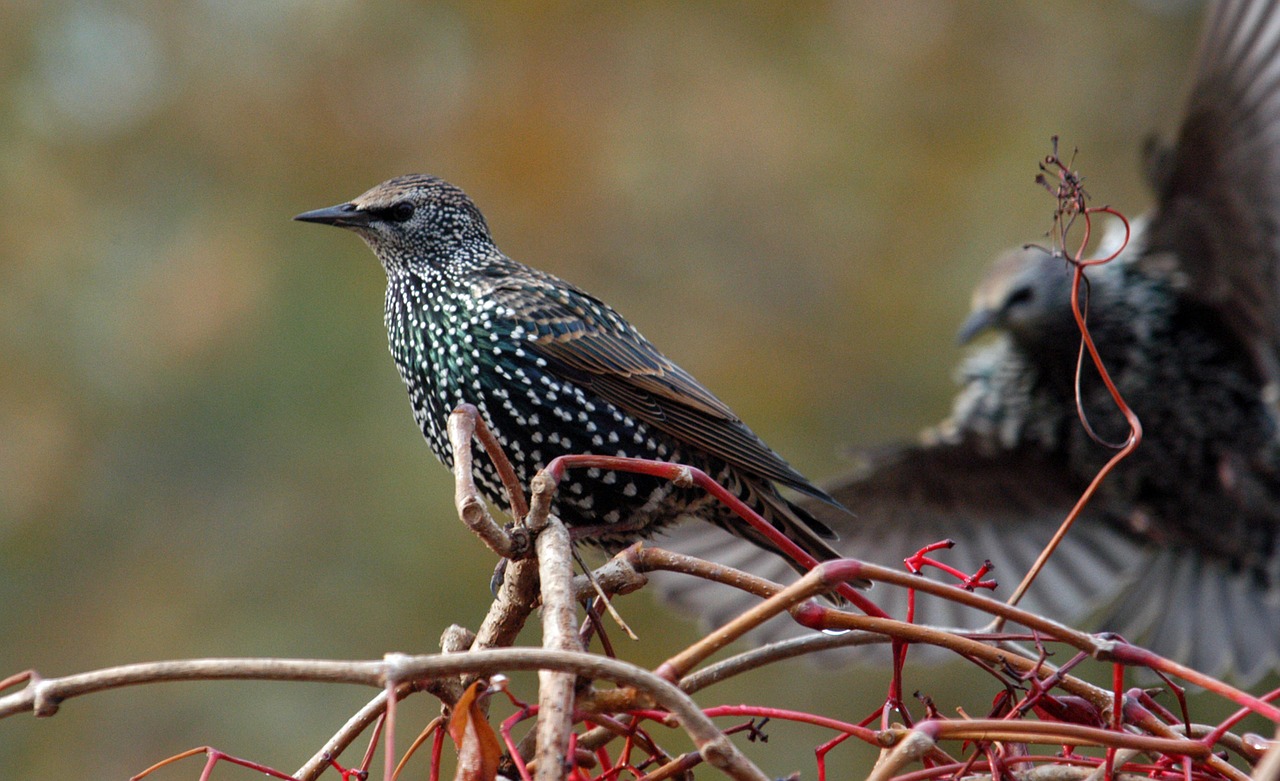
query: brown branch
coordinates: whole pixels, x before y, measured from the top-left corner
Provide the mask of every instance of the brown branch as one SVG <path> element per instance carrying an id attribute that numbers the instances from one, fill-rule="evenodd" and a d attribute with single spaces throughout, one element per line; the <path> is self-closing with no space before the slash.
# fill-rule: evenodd
<path id="1" fill-rule="evenodd" d="M 301 681 L 360 684 L 380 687 L 382 662 L 259 658 L 214 658 L 130 664 L 56 678 L 32 678 L 26 687 L 19 692 L 0 698 L 0 719 L 24 712 L 32 712 L 40 718 L 54 715 L 63 701 L 80 696 L 133 685 L 178 681 L 217 680 L 252 680 Z"/>
<path id="2" fill-rule="evenodd" d="M 494 648 L 510 647 L 515 641 L 528 617 L 536 607 L 538 596 L 538 563 L 530 558 L 508 563 L 503 581 L 499 588 L 498 596 L 490 606 L 489 610 L 476 633 L 476 638 L 471 647 L 472 651 Z"/>
<path id="3" fill-rule="evenodd" d="M 714 637 L 697 644 L 667 662 L 670 667 L 659 668 L 660 674 L 681 677 L 700 661 L 742 634 L 791 606 L 803 603 L 812 596 L 830 591 L 830 584 L 821 580 L 828 564 L 841 564 L 859 567 L 861 576 L 907 586 L 976 607 L 1010 615 L 1020 622 L 1024 619 L 1054 638 L 1061 631 L 1088 640 L 1092 638 L 1062 625 L 955 587 L 866 563 L 843 560 L 826 563 L 789 587 L 790 594 L 768 608 L 756 605 L 749 619 L 745 614 L 718 631 Z M 891 619 L 863 616 L 815 606 L 814 611 L 822 611 L 819 623 L 829 628 L 868 631 L 909 642 L 935 645 L 1000 666 L 1007 663 L 1022 673 L 1033 673 L 1042 678 L 1052 675 L 1056 669 L 1029 656 L 1024 657 L 951 632 Z M 778 584 L 731 568 L 657 548 L 634 546 L 623 554 L 639 571 L 668 570 L 687 573 L 734 586 L 763 597 L 772 597 L 785 591 Z M 1111 708 L 1111 693 L 1072 676 L 1063 676 L 1061 684 L 1065 690 L 1083 697 L 1102 710 Z"/>
<path id="4" fill-rule="evenodd" d="M 877 580 L 945 598 L 1022 625 L 1042 635 L 1066 643 L 1100 660 L 1150 667 L 1194 683 L 1242 705 L 1273 721 L 1280 721 L 1280 709 L 1230 685 L 1141 648 L 1119 640 L 1095 636 L 992 599 L 952 586 L 884 567 L 850 559 L 825 562 L 785 589 L 765 580 L 669 552 L 649 554 L 657 548 L 637 550 L 630 558 L 638 569 L 676 569 L 723 582 L 739 584 L 748 592 L 770 596 L 768 601 L 740 615 L 723 628 L 664 663 L 657 672 L 676 681 L 711 654 L 785 609 L 802 611 L 806 625 L 877 632 L 900 640 L 936 645 L 998 665 L 1007 663 L 1024 674 L 1033 673 L 1042 679 L 1054 673 L 1057 668 L 1037 660 L 1012 646 L 1001 650 L 950 632 L 888 619 L 859 615 L 802 603 L 816 595 L 829 592 L 833 585 L 855 578 Z M 1067 691 L 1084 697 L 1103 713 L 1112 709 L 1111 692 L 1070 676 L 1063 676 L 1060 684 Z"/>
<path id="5" fill-rule="evenodd" d="M 867 632 L 850 631 L 839 635 L 816 633 L 774 642 L 746 651 L 714 664 L 706 666 L 681 678 L 679 684 L 682 690 L 690 694 L 719 683 L 731 677 L 781 661 L 827 650 L 864 645 L 889 643 L 890 639 L 882 634 Z"/>
<path id="6" fill-rule="evenodd" d="M 360 735 L 380 718 L 385 711 L 388 697 L 387 691 L 383 690 L 350 717 L 340 730 L 324 744 L 325 745 L 292 775 L 299 781 L 314 781 L 329 765 L 329 760 L 340 756 Z M 397 699 L 401 699 L 419 689 L 419 685 L 415 682 L 400 683 L 396 688 Z"/>
<path id="7" fill-rule="evenodd" d="M 647 585 L 648 577 L 627 560 L 627 552 L 623 551 L 593 571 L 591 579 L 584 575 L 575 576 L 573 583 L 574 601 L 579 602 L 597 595 L 596 585 L 610 596 L 629 594 Z M 644 543 L 635 543 L 640 547 Z"/>
<path id="8" fill-rule="evenodd" d="M 537 563 L 523 559 L 531 548 L 530 536 L 524 528 L 514 530 L 510 534 L 493 519 L 478 492 L 472 473 L 472 437 L 479 435 L 486 447 L 492 446 L 488 454 L 493 462 L 509 464 L 498 443 L 494 441 L 472 405 L 462 405 L 450 415 L 448 425 L 455 466 L 455 502 L 460 518 L 498 555 L 516 559 L 507 563 L 504 577 L 497 594 L 471 645 L 472 650 L 512 646 L 535 606 L 538 598 Z M 522 509 L 527 514 L 523 492 L 518 485 L 508 487 L 515 513 Z M 462 688 L 466 687 L 471 680 L 462 680 Z"/>
<path id="9" fill-rule="evenodd" d="M 536 545 L 542 600 L 543 648 L 550 650 L 581 652 L 573 596 L 573 561 L 570 537 L 567 529 L 556 517 L 544 515 L 549 506 L 548 495 L 555 491 L 554 484 L 539 474 L 533 481 L 534 511 L 529 514 L 529 526 L 537 530 Z M 537 734 L 536 770 L 539 781 L 557 781 L 564 776 L 563 764 L 568 752 L 573 722 L 575 676 L 567 673 L 539 670 L 539 708 Z"/>
<path id="10" fill-rule="evenodd" d="M 1145 752 L 1188 757 L 1201 761 L 1212 759 L 1210 748 L 1199 741 L 1182 738 L 1161 738 L 1061 722 L 1038 722 L 1023 720 L 981 719 L 977 720 L 931 720 L 922 722 L 910 730 L 894 730 L 898 738 L 895 749 L 876 765 L 867 781 L 888 781 L 909 763 L 920 760 L 942 740 L 982 741 L 1124 748 Z M 1100 770 L 1090 768 L 1072 777 L 1089 777 Z M 1244 775 L 1227 765 L 1231 772 L 1227 777 L 1240 778 Z"/>
<path id="11" fill-rule="evenodd" d="M 916 726 L 917 730 L 928 728 L 934 740 L 990 741 L 1126 748 L 1155 753 L 1188 756 L 1198 760 L 1206 759 L 1211 753 L 1210 747 L 1199 741 L 1182 737 L 1165 738 L 1140 735 L 1108 729 L 1061 722 L 991 719 L 952 719 L 921 722 Z"/>
<path id="12" fill-rule="evenodd" d="M 911 642 L 923 642 L 951 649 L 965 655 L 983 659 L 996 666 L 1007 664 L 1025 673 L 1045 677 L 1054 673 L 1054 668 L 1036 660 L 1018 657 L 985 644 L 948 632 L 890 619 L 856 615 L 810 604 L 796 608 L 813 597 L 831 591 L 833 584 L 860 577 L 886 581 L 932 593 L 1026 624 L 1049 636 L 1091 648 L 1095 646 L 1094 638 L 1043 618 L 952 586 L 922 579 L 908 574 L 852 560 L 839 560 L 823 563 L 796 582 L 740 615 L 719 630 L 663 663 L 656 672 L 665 678 L 677 681 L 709 656 L 777 614 L 790 609 L 804 610 L 815 625 L 831 629 L 850 629 L 872 631 Z M 1111 705 L 1111 693 L 1065 675 L 1062 682 L 1064 688 L 1085 697 L 1104 712 Z M 1109 643 L 1096 641 L 1105 647 Z"/>
<path id="13" fill-rule="evenodd" d="M 448 429 L 454 461 L 455 487 L 455 505 L 459 516 L 467 527 L 481 539 L 495 554 L 508 559 L 518 559 L 528 554 L 531 542 L 523 529 L 513 529 L 510 533 L 492 517 L 474 482 L 472 440 L 483 423 L 472 405 L 462 405 L 451 414 L 448 420 Z M 496 456 L 505 461 L 499 447 L 489 455 L 492 461 Z M 523 504 L 523 494 L 519 493 L 520 501 Z"/>
<path id="14" fill-rule="evenodd" d="M 1006 619 L 1039 633 L 1056 639 L 1099 657 L 1111 644 L 1061 623 L 953 585 L 930 580 L 898 570 L 851 559 L 826 563 L 837 566 L 826 567 L 828 574 L 816 577 L 837 580 L 843 577 L 856 576 L 887 583 L 940 597 Z"/>
<path id="15" fill-rule="evenodd" d="M 512 517 L 517 521 L 525 518 L 529 510 L 523 488 L 502 446 L 486 425 L 477 408 L 473 405 L 464 403 L 454 410 L 451 417 L 460 416 L 467 418 L 471 424 L 472 433 L 481 443 L 494 466 L 507 493 Z M 451 445 L 454 440 L 451 433 Z"/>
<path id="16" fill-rule="evenodd" d="M 643 543 L 637 543 L 618 554 L 618 559 L 624 560 L 638 572 L 663 571 L 675 572 L 726 585 L 765 599 L 783 590 L 781 585 L 738 569 Z"/>
<path id="17" fill-rule="evenodd" d="M 1280 781 L 1280 732 L 1278 732 L 1271 747 L 1254 769 L 1253 781 Z"/>
<path id="18" fill-rule="evenodd" d="M 276 680 L 348 683 L 383 688 L 389 682 L 398 685 L 466 674 L 486 676 L 505 671 L 549 669 L 633 687 L 646 693 L 659 706 L 673 713 L 707 762 L 739 780 L 767 781 L 767 777 L 749 761 L 685 693 L 647 670 L 622 661 L 584 653 L 530 648 L 478 650 L 464 654 L 413 656 L 390 654 L 382 661 L 289 660 L 256 658 L 198 659 L 125 665 L 58 678 L 32 680 L 22 691 L 0 698 L 0 718 L 23 712 L 33 712 L 41 716 L 53 716 L 61 702 L 79 696 L 125 686 L 183 680 Z"/>
<path id="19" fill-rule="evenodd" d="M 517 649 L 495 649 L 445 657 L 388 655 L 388 674 L 392 680 L 409 680 L 467 671 L 482 675 L 511 670 L 538 670 L 549 669 L 571 673 L 590 679 L 603 679 L 642 690 L 661 707 L 672 712 L 706 761 L 733 778 L 767 781 L 767 777 L 741 753 L 688 696 L 673 685 L 647 670 L 623 661 L 584 653 L 542 649 L 521 648 Z"/>

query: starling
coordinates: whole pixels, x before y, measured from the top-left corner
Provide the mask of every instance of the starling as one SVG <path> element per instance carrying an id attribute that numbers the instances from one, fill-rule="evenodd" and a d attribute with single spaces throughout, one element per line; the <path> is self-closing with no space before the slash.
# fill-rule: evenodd
<path id="1" fill-rule="evenodd" d="M 700 468 L 752 507 L 797 545 L 818 560 L 836 558 L 831 529 L 781 495 L 778 486 L 792 488 L 834 508 L 834 501 L 777 455 L 720 400 L 663 355 L 614 309 L 565 281 L 512 260 L 496 247 L 482 213 L 460 189 L 432 175 L 407 175 L 384 182 L 350 202 L 298 215 L 295 219 L 347 228 L 361 236 L 378 257 L 387 277 L 385 314 L 390 350 L 409 395 L 414 418 L 435 455 L 451 469 L 453 459 L 446 428 L 447 417 L 459 404 L 472 403 L 507 453 L 523 485 L 553 458 L 568 454 L 592 454 L 661 460 Z M 704 491 L 637 474 L 591 469 L 571 471 L 559 487 L 553 510 L 578 538 L 612 551 L 689 516 L 705 519 L 771 553 L 782 555 L 770 541 Z M 502 504 L 505 493 L 493 463 L 482 453 L 476 453 L 475 480 L 489 500 Z"/>
<path id="2" fill-rule="evenodd" d="M 1102 360 L 1144 428 L 1142 444 L 1108 476 L 1021 605 L 1054 618 L 1116 633 L 1207 672 L 1251 682 L 1280 667 L 1280 433 L 1276 405 L 1280 339 L 1280 14 L 1275 2 L 1228 2 L 1216 5 L 1205 28 L 1187 107 L 1175 145 L 1146 153 L 1146 174 L 1157 196 L 1153 210 L 1134 222 L 1132 240 L 1113 263 L 1089 269 L 1088 323 Z M 960 330 L 963 341 L 994 331 L 995 339 L 977 346 L 960 367 L 961 388 L 949 419 L 916 442 L 861 450 L 852 473 L 825 486 L 836 499 L 859 510 L 856 526 L 813 504 L 810 509 L 844 536 L 846 551 L 892 565 L 930 542 L 950 537 L 960 544 L 945 560 L 971 570 L 992 559 L 1006 596 L 1030 566 L 1098 470 L 1115 453 L 1089 436 L 1076 411 L 1075 374 L 1080 338 L 1071 310 L 1071 270 L 1063 260 L 1030 246 L 1000 257 L 974 293 L 972 314 Z M 1101 441 L 1122 442 L 1129 429 L 1086 357 L 1080 392 L 1085 416 Z M 984 618 L 941 600 L 923 600 L 916 616 L 927 624 L 978 626 Z M 746 551 L 730 547 L 715 554 L 767 576 L 769 568 Z M 673 597 L 717 616 L 716 607 L 697 604 L 712 597 L 674 588 Z M 880 606 L 900 611 L 901 592 L 879 594 Z"/>

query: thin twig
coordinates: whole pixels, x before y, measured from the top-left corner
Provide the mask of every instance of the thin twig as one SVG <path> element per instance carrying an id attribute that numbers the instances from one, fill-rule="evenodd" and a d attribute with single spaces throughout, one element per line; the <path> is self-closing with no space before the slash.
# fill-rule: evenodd
<path id="1" fill-rule="evenodd" d="M 492 517 L 474 481 L 472 443 L 478 427 L 484 425 L 472 405 L 463 405 L 453 412 L 448 418 L 448 429 L 454 463 L 455 485 L 455 505 L 459 516 L 467 527 L 474 533 L 497 555 L 509 559 L 519 559 L 529 552 L 530 544 L 528 537 L 522 529 L 513 529 L 509 532 Z"/>
<path id="2" fill-rule="evenodd" d="M 489 675 L 504 671 L 549 669 L 594 679 L 608 680 L 643 691 L 661 707 L 672 712 L 708 762 L 737 780 L 766 781 L 767 777 L 749 761 L 686 694 L 649 671 L 626 662 L 584 653 L 531 648 L 515 648 L 420 656 L 390 654 L 382 661 L 348 661 L 246 658 L 200 659 L 126 665 L 34 682 L 19 692 L 0 698 L 0 718 L 28 711 L 47 716 L 56 712 L 58 703 L 75 697 L 124 686 L 184 680 L 276 680 L 348 683 L 383 688 L 388 681 L 400 684 L 462 674 Z"/>
<path id="3" fill-rule="evenodd" d="M 340 756 L 368 727 L 376 722 L 386 710 L 387 693 L 384 689 L 351 716 L 339 731 L 325 743 L 323 747 L 292 775 L 299 781 L 314 781 L 329 765 L 329 760 Z M 406 682 L 398 685 L 396 689 L 398 699 L 402 699 L 418 689 L 417 682 Z"/>
<path id="4" fill-rule="evenodd" d="M 460 413 L 471 420 L 474 435 L 481 443 L 486 453 L 495 467 L 507 493 L 512 517 L 517 521 L 525 518 L 530 510 L 521 484 L 508 457 L 500 443 L 490 430 L 476 407 L 470 404 L 463 404 L 454 410 L 455 415 Z"/>
<path id="5" fill-rule="evenodd" d="M 1080 306 L 1080 289 L 1086 268 L 1111 262 L 1122 252 L 1129 242 L 1131 226 L 1122 213 L 1109 207 L 1087 208 L 1086 203 L 1088 196 L 1082 186 L 1082 178 L 1058 157 L 1057 140 L 1054 136 L 1054 152 L 1041 164 L 1041 171 L 1047 173 L 1053 167 L 1060 183 L 1057 188 L 1050 188 L 1042 173 L 1038 179 L 1059 200 L 1054 219 L 1054 238 L 1060 253 L 1066 256 L 1068 235 L 1078 216 L 1083 218 L 1083 236 L 1069 258 L 1074 267 L 1071 288 L 1071 309 L 1082 340 L 1076 370 L 1076 402 L 1081 422 L 1092 438 L 1097 439 L 1085 413 L 1080 388 L 1081 371 L 1086 350 L 1115 405 L 1125 418 L 1129 428 L 1128 435 L 1112 457 L 1096 474 L 1008 600 L 1010 606 L 1018 604 L 1107 476 L 1139 446 L 1143 435 L 1141 422 L 1115 385 L 1097 349 Z M 1125 233 L 1124 239 L 1113 253 L 1106 257 L 1089 260 L 1082 259 L 1092 232 L 1092 216 L 1095 212 L 1110 214 L 1121 220 Z M 1004 621 L 999 618 L 992 625 L 993 631 L 999 631 Z"/>
<path id="6" fill-rule="evenodd" d="M 1274 743 L 1254 769 L 1253 781 L 1280 781 L 1280 732 L 1277 732 Z"/>
<path id="7" fill-rule="evenodd" d="M 681 689 L 691 694 L 740 674 L 764 667 L 776 662 L 833 649 L 874 644 L 889 644 L 890 638 L 877 633 L 850 631 L 838 635 L 815 633 L 774 642 L 749 650 L 700 669 L 685 676 L 679 682 Z"/>
<path id="8" fill-rule="evenodd" d="M 614 606 L 609 595 L 596 578 L 595 573 L 588 567 L 576 548 L 572 552 L 575 560 L 584 573 L 580 577 L 585 579 L 608 614 L 614 621 L 627 635 L 632 640 L 639 640 L 639 637 L 632 629 Z M 579 578 L 574 578 L 574 590 L 576 601 L 581 601 L 583 597 L 578 596 L 577 582 Z M 608 642 L 601 627 L 600 635 L 602 642 Z"/>
<path id="9" fill-rule="evenodd" d="M 706 761 L 735 779 L 767 781 L 767 777 L 737 749 L 691 699 L 676 687 L 647 670 L 622 661 L 585 653 L 526 648 L 477 651 L 462 655 L 413 657 L 401 655 L 388 655 L 387 674 L 398 680 L 426 678 L 466 671 L 486 675 L 501 671 L 550 669 L 574 674 L 591 679 L 605 679 L 643 691 L 662 707 L 672 712 Z"/>

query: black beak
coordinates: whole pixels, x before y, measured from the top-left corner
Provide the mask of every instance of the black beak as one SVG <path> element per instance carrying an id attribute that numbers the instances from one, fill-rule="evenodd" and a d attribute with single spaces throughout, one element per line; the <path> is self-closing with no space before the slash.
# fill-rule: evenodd
<path id="1" fill-rule="evenodd" d="M 956 336 L 958 344 L 965 345 L 992 326 L 996 324 L 998 318 L 997 313 L 990 309 L 984 308 L 975 311 L 970 314 L 961 326 Z"/>
<path id="2" fill-rule="evenodd" d="M 331 225 L 336 227 L 353 228 L 366 227 L 370 224 L 372 216 L 367 212 L 359 210 L 354 203 L 345 203 L 335 206 L 306 212 L 295 216 L 293 220 Z"/>

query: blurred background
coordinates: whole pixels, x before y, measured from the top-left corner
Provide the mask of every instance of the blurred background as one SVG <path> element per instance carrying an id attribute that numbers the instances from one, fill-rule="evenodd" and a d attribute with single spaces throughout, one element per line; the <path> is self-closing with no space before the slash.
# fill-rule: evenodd
<path id="1" fill-rule="evenodd" d="M 815 480 L 842 470 L 841 447 L 912 436 L 947 413 L 968 291 L 997 250 L 1043 236 L 1054 204 L 1032 181 L 1053 133 L 1074 148 L 1094 199 L 1136 215 L 1150 203 L 1136 165 L 1143 136 L 1175 127 L 1201 15 L 1198 4 L 893 2 L 556 4 L 213 0 L 6 1 L 0 8 L 0 677 L 33 666 L 49 677 L 139 660 L 218 655 L 375 658 L 387 651 L 431 652 L 449 622 L 476 627 L 487 604 L 492 557 L 453 518 L 450 479 L 422 442 L 385 346 L 380 267 L 355 236 L 288 221 L 295 213 L 344 201 L 396 173 L 433 172 L 472 194 L 508 255 L 571 280 L 612 304 Z M 291 772 L 371 693 L 337 686 L 218 683 L 151 686 L 69 701 L 54 719 L 13 718 L 0 724 L 0 755 L 9 778 L 121 779 L 174 752 L 205 743 Z M 889 679 L 884 670 L 799 668 L 707 693 L 703 703 L 750 701 L 793 705 L 856 721 L 878 705 Z M 619 604 L 643 637 L 620 652 L 653 665 L 698 634 L 639 594 Z M 779 727 L 753 755 L 771 775 L 813 771 L 811 749 L 829 735 Z M 951 672 L 912 671 L 907 683 L 948 705 L 963 696 Z M 865 773 L 868 754 L 843 747 L 830 757 L 834 773 Z M 424 695 L 401 724 L 422 724 L 436 709 Z M 194 763 L 156 777 L 194 778 Z M 215 778 L 251 777 L 224 767 Z"/>

